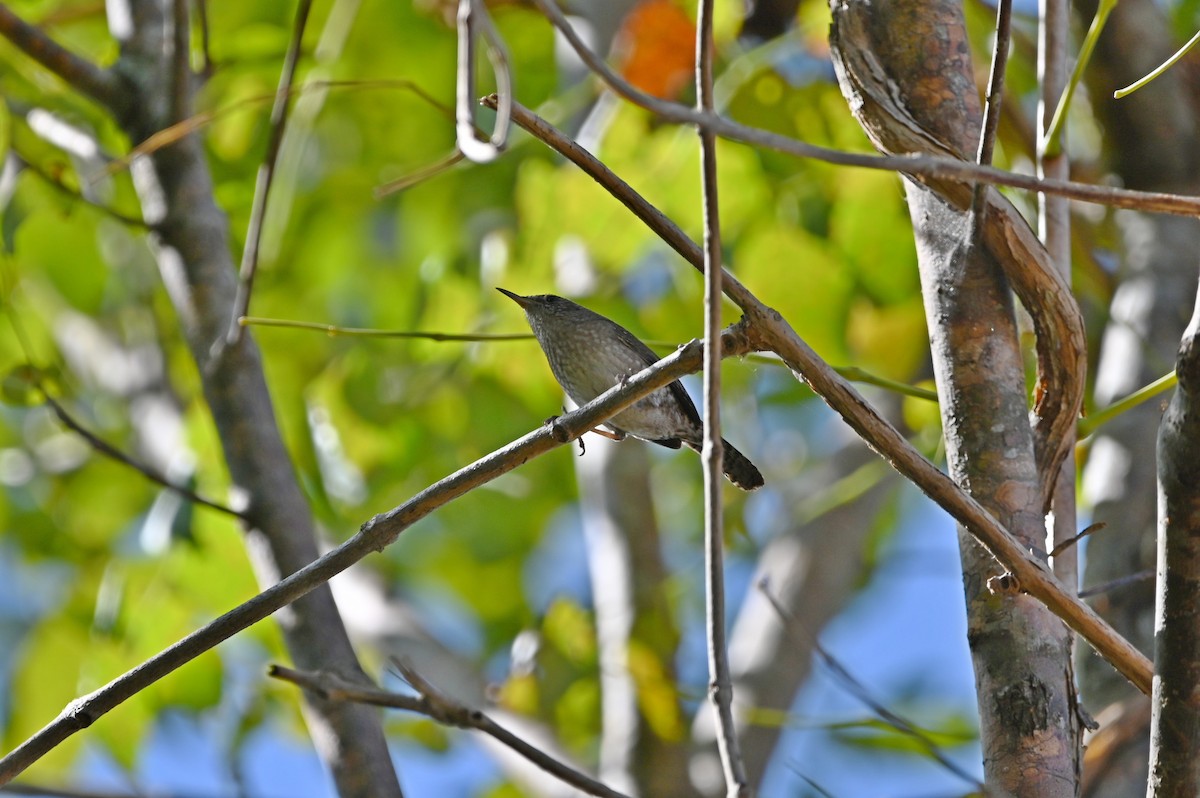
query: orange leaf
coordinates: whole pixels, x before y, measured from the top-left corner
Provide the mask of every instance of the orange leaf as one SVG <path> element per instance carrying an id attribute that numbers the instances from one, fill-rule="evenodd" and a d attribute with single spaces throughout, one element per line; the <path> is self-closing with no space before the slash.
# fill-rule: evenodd
<path id="1" fill-rule="evenodd" d="M 646 0 L 634 8 L 625 18 L 614 49 L 620 54 L 620 72 L 625 79 L 646 93 L 665 99 L 674 99 L 693 76 L 696 30 L 693 21 L 672 0 Z"/>

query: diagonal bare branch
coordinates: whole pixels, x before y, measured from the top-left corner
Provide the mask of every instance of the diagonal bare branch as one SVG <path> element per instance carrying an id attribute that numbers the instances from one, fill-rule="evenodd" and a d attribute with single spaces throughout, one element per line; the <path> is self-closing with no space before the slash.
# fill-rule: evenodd
<path id="1" fill-rule="evenodd" d="M 349 540 L 93 692 L 71 702 L 58 717 L 0 759 L 0 785 L 6 784 L 68 737 L 84 729 L 134 695 L 229 638 L 306 595 L 369 554 L 386 548 L 415 522 L 474 489 L 555 448 L 573 441 L 642 397 L 701 367 L 703 345 L 695 340 L 584 406 L 552 421 L 433 484 L 403 504 L 366 522 Z M 730 356 L 749 352 L 744 326 L 736 325 L 727 332 L 723 350 Z"/>
<path id="2" fill-rule="evenodd" d="M 960 181 L 964 183 L 982 182 L 1056 195 L 1107 206 L 1192 216 L 1200 216 L 1200 197 L 1159 192 L 1147 192 L 1093 185 L 1064 180 L 1049 180 L 979 165 L 960 158 L 926 154 L 880 155 L 847 152 L 819 146 L 735 122 L 726 118 L 653 97 L 638 90 L 613 72 L 603 60 L 582 41 L 560 10 L 547 0 L 532 0 L 552 22 L 588 67 L 619 95 L 668 121 L 696 126 L 710 130 L 721 137 L 803 158 L 809 158 L 837 165 L 900 172 L 916 176 Z"/>
<path id="3" fill-rule="evenodd" d="M 205 498 L 188 488 L 173 482 L 155 469 L 134 459 L 91 432 L 66 411 L 64 407 L 47 393 L 43 387 L 42 392 L 44 400 L 62 424 L 84 439 L 94 449 L 103 455 L 140 473 L 147 479 L 171 491 L 196 504 L 245 520 L 245 514 L 229 507 Z"/>
<path id="4" fill-rule="evenodd" d="M 25 21 L 12 12 L 5 3 L 0 3 L 0 35 L 7 39 L 27 55 L 79 91 L 120 117 L 128 107 L 131 98 L 119 76 L 111 70 L 104 69 L 64 48 L 39 28 Z"/>

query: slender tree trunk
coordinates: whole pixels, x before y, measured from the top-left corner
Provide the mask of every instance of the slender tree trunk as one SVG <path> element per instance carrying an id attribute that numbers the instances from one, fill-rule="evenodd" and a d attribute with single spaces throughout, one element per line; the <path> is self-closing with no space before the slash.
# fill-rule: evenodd
<path id="1" fill-rule="evenodd" d="M 1159 521 L 1158 526 L 1158 584 L 1155 619 L 1155 674 L 1152 709 L 1149 796 L 1160 798 L 1200 795 L 1200 694 L 1196 691 L 1200 681 L 1200 293 L 1191 322 L 1184 336 L 1177 362 L 1178 386 L 1163 418 L 1158 440 Z"/>
<path id="2" fill-rule="evenodd" d="M 151 241 L 159 267 L 195 359 L 236 491 L 244 497 L 252 524 L 246 531 L 248 550 L 261 584 L 268 585 L 318 558 L 312 517 L 280 435 L 263 373 L 260 354 L 251 336 L 245 334 L 234 347 L 222 346 L 233 308 L 236 285 L 226 219 L 215 203 L 201 141 L 191 134 L 134 163 L 133 174 L 146 219 L 157 226 Z M 191 76 L 179 86 L 172 44 L 173 4 L 155 0 L 130 0 L 133 28 L 121 42 L 121 56 L 114 69 L 125 78 L 135 99 L 119 122 L 135 144 L 170 125 L 180 109 L 191 107 Z M 376 711 L 350 702 L 329 701 L 306 693 L 305 717 L 320 755 L 331 770 L 341 796 L 399 796 L 400 790 Z M 328 587 L 323 586 L 276 615 L 296 666 L 306 670 L 327 669 L 351 679 L 364 677 Z"/>
<path id="3" fill-rule="evenodd" d="M 912 179 L 904 181 L 916 234 L 921 276 L 951 475 L 1031 549 L 1044 550 L 1045 532 L 1041 497 L 1044 477 L 1039 472 L 1026 402 L 1024 367 L 1009 286 L 996 256 L 975 241 L 970 209 L 948 203 L 938 191 Z M 989 579 L 1001 573 L 994 558 L 965 533 L 960 534 L 968 617 L 968 639 L 976 672 L 986 784 L 1014 795 L 1073 798 L 1077 791 L 1079 747 L 1070 668 L 1070 632 L 1039 603 L 1026 596 L 992 591 Z M 877 141 L 928 141 L 935 147 L 962 154 L 975 152 L 981 116 L 960 5 L 917 0 L 861 1 L 836 4 L 833 38 L 840 80 L 861 121 Z M 876 74 L 849 74 L 867 62 L 880 65 Z M 863 103 L 861 93 L 875 88 L 881 104 Z M 869 58 L 843 54 L 850 47 L 869 48 Z M 890 34 L 897 29 L 921 34 L 901 37 Z M 906 126 L 891 139 L 888 126 Z M 890 101 L 890 116 L 879 112 Z"/>
<path id="4" fill-rule="evenodd" d="M 1038 499 L 1038 483 L 1023 387 L 1024 372 L 1014 313 L 1006 281 L 994 261 L 981 250 L 962 251 L 961 243 L 968 226 L 965 218 L 940 205 L 940 200 L 909 182 L 908 194 L 917 230 L 922 283 L 928 318 L 938 321 L 930 330 L 951 475 L 1029 547 L 1043 547 L 1045 530 Z M 968 638 L 976 676 L 986 783 L 1019 796 L 1074 796 L 1078 751 L 1071 683 L 1069 631 L 1039 603 L 1027 596 L 994 594 L 988 581 L 1003 572 L 992 556 L 963 530 L 959 534 L 968 617 Z"/>

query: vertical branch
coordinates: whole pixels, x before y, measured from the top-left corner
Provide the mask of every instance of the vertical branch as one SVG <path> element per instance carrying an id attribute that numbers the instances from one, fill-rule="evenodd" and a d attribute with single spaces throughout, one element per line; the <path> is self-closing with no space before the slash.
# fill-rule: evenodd
<path id="1" fill-rule="evenodd" d="M 1011 0 L 1001 0 L 997 5 L 995 37 L 986 102 L 977 153 L 977 162 L 982 166 L 991 165 L 1000 114 L 1006 66 L 1009 52 L 1011 25 Z M 983 200 L 988 185 L 979 182 L 975 187 L 972 202 L 973 220 L 972 241 L 984 220 L 986 204 Z"/>
<path id="2" fill-rule="evenodd" d="M 1196 686 L 1200 678 L 1200 628 L 1197 623 L 1200 600 L 1200 460 L 1195 455 L 1200 446 L 1200 296 L 1198 292 L 1193 315 L 1181 342 L 1176 366 L 1179 382 L 1159 428 L 1157 459 L 1159 506 L 1158 510 L 1157 589 L 1154 637 L 1155 645 L 1148 798 L 1200 795 L 1200 760 L 1195 756 L 1200 735 L 1200 703 L 1196 699 Z"/>
<path id="3" fill-rule="evenodd" d="M 201 139 L 193 132 L 136 159 L 131 173 L 147 219 L 160 224 L 149 241 L 200 376 L 206 402 L 222 448 L 231 481 L 246 498 L 246 547 L 260 584 L 271 585 L 311 564 L 319 555 L 313 517 L 282 438 L 263 369 L 261 353 L 251 335 L 241 335 L 232 345 L 227 343 L 231 313 L 237 305 L 238 275 L 229 253 L 228 221 L 214 200 L 212 180 Z M 118 120 L 131 142 L 144 142 L 171 124 L 173 77 L 171 30 L 172 3 L 165 0 L 110 0 L 111 9 L 130 23 L 122 34 L 120 58 L 113 69 L 128 81 L 128 109 Z M 372 711 L 307 696 L 302 711 L 315 746 L 342 797 L 394 798 L 402 794 L 379 720 Z M 334 670 L 350 678 L 365 678 L 329 588 L 322 585 L 276 616 L 294 663 L 300 668 Z"/>
<path id="4" fill-rule="evenodd" d="M 699 133 L 701 154 L 704 236 L 705 312 L 704 386 L 703 390 L 704 428 L 702 459 L 704 468 L 706 597 L 710 694 L 716 716 L 717 740 L 729 797 L 750 795 L 732 713 L 732 685 L 727 651 L 723 565 L 722 441 L 720 423 L 720 392 L 722 273 L 715 137 L 711 131 L 701 129 Z M 698 108 L 704 113 L 713 110 L 713 83 L 712 0 L 699 0 L 697 21 L 696 78 Z"/>
<path id="5" fill-rule="evenodd" d="M 1051 425 L 1075 424 L 1079 360 L 1060 370 L 1083 346 L 1073 300 L 1052 268 L 1042 271 L 1046 258 L 1039 246 L 1023 247 L 1032 257 L 1021 260 L 1008 245 L 1017 239 L 1033 239 L 1032 231 L 1018 224 L 990 190 L 988 217 L 977 233 L 985 246 L 963 247 L 975 218 L 943 191 L 909 179 L 905 186 L 914 231 L 950 473 L 1028 548 L 1045 546 L 1044 508 L 1061 462 L 1061 435 L 1033 434 L 1025 389 L 1024 357 L 1011 298 L 1013 286 L 1033 316 L 1044 315 L 1038 330 L 1040 376 L 1044 394 L 1060 389 L 1072 398 L 1053 417 Z M 988 586 L 997 569 L 993 554 L 963 535 L 960 543 L 970 643 L 979 704 L 985 782 L 990 790 L 1002 790 L 1023 798 L 1073 798 L 1077 793 L 1079 756 L 1073 685 L 1069 680 L 1070 632 L 1055 618 L 1022 595 L 997 596 Z M 844 93 L 877 146 L 904 146 L 911 129 L 923 130 L 960 152 L 974 149 L 982 115 L 975 95 L 961 3 L 925 0 L 839 0 L 831 5 L 834 15 L 833 51 Z M 1019 265 L 1053 285 L 1051 292 L 1021 290 Z M 901 26 L 922 32 L 921 47 L 901 46 L 887 33 Z M 1061 310 L 1071 318 L 1061 336 L 1049 337 L 1046 313 Z M 896 102 L 895 85 L 906 87 L 902 102 Z M 1061 372 L 1062 382 L 1048 380 L 1051 368 Z"/>
<path id="6" fill-rule="evenodd" d="M 17 48 L 80 92 L 107 108 L 118 117 L 128 108 L 130 100 L 128 93 L 119 75 L 110 70 L 104 69 L 64 48 L 40 29 L 26 22 L 16 15 L 4 4 L 0 2 L 0 34 Z"/>
<path id="7" fill-rule="evenodd" d="M 270 137 L 264 159 L 258 171 L 245 244 L 240 266 L 238 287 L 226 341 L 227 345 L 235 345 L 245 332 L 238 320 L 247 314 L 258 263 L 259 246 L 266 213 L 266 206 L 285 129 L 294 79 L 308 16 L 312 5 L 311 0 L 299 0 L 297 12 L 270 119 Z"/>

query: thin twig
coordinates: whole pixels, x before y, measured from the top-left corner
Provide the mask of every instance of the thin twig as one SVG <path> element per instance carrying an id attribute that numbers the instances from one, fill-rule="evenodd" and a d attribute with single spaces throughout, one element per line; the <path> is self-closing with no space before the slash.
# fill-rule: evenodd
<path id="1" fill-rule="evenodd" d="M 849 366 L 834 366 L 835 371 L 842 376 L 851 381 L 875 386 L 902 395 L 934 402 L 938 401 L 937 392 L 933 390 L 912 385 L 877 375 L 859 367 Z M 755 359 L 756 355 L 750 358 Z"/>
<path id="2" fill-rule="evenodd" d="M 129 167 L 136 158 L 149 155 L 176 142 L 224 117 L 251 107 L 278 100 L 278 92 L 241 99 L 217 109 L 199 112 L 184 120 L 157 131 L 132 148 L 124 157 L 113 160 L 107 167 L 103 176 L 110 176 Z M 302 95 L 310 91 L 345 90 L 359 90 L 398 89 L 412 92 L 452 121 L 454 117 L 454 110 L 442 103 L 412 81 L 403 79 L 378 79 L 374 80 L 311 80 L 294 87 L 288 92 L 289 96 Z"/>
<path id="3" fill-rule="evenodd" d="M 126 225 L 144 230 L 150 230 L 154 227 L 141 218 L 122 212 L 107 205 L 94 201 L 80 192 L 68 186 L 40 166 L 28 160 L 13 149 L 11 154 L 16 158 L 20 167 L 34 174 L 60 193 L 83 203 Z"/>
<path id="4" fill-rule="evenodd" d="M 709 677 L 709 696 L 715 717 L 716 738 L 728 796 L 740 798 L 751 795 L 732 710 L 733 687 L 728 658 L 724 572 L 723 486 L 722 481 L 723 445 L 721 434 L 720 407 L 722 280 L 721 236 L 717 178 L 716 136 L 710 131 L 699 129 L 701 163 L 704 281 L 704 319 L 705 339 L 714 343 L 704 351 L 703 396 L 704 411 L 702 456 L 705 508 L 704 521 L 706 588 L 706 619 Z M 707 113 L 713 110 L 713 71 L 712 0 L 699 0 L 697 4 L 697 23 L 695 77 L 698 109 Z"/>
<path id="5" fill-rule="evenodd" d="M 6 784 L 66 739 L 85 728 L 128 699 L 230 637 L 302 597 L 373 552 L 384 550 L 413 524 L 448 503 L 551 450 L 573 441 L 641 398 L 702 366 L 702 344 L 695 340 L 584 406 L 561 416 L 426 488 L 403 504 L 366 522 L 355 535 L 334 549 L 93 692 L 71 702 L 58 717 L 0 759 L 0 785 Z M 729 356 L 748 352 L 744 324 L 731 327 L 723 347 Z"/>
<path id="6" fill-rule="evenodd" d="M 724 138 L 774 150 L 802 158 L 810 158 L 832 164 L 906 173 L 911 175 L 957 179 L 966 182 L 984 182 L 1032 191 L 1040 191 L 1102 205 L 1190 216 L 1200 215 L 1200 197 L 1156 192 L 1145 192 L 1059 180 L 1047 180 L 990 167 L 984 167 L 969 161 L 934 155 L 899 155 L 885 156 L 841 151 L 814 145 L 785 136 L 734 122 L 718 115 L 701 112 L 693 108 L 653 97 L 638 90 L 614 73 L 602 59 L 584 43 L 557 7 L 549 0 L 532 0 L 551 21 L 588 67 L 619 95 L 666 120 L 705 128 Z"/>
<path id="7" fill-rule="evenodd" d="M 919 741 L 931 757 L 949 771 L 977 789 L 983 790 L 984 786 L 978 779 L 958 766 L 924 730 L 888 708 L 871 694 L 870 690 L 848 671 L 820 642 L 817 636 L 797 617 L 786 609 L 770 591 L 765 577 L 756 586 L 783 623 L 787 633 L 800 633 L 830 672 L 846 687 L 849 692 L 882 720 L 896 730 Z"/>
<path id="8" fill-rule="evenodd" d="M 824 798 L 837 798 L 833 794 L 812 778 L 796 769 L 795 767 L 789 765 L 793 773 L 801 779 L 821 796 Z"/>
<path id="9" fill-rule="evenodd" d="M 1096 12 L 1080 47 L 1080 52 L 1067 84 L 1058 99 L 1050 122 L 1046 129 L 1044 151 L 1051 156 L 1056 155 L 1063 143 L 1063 130 L 1067 112 L 1072 101 L 1075 89 L 1081 81 L 1097 42 L 1110 14 L 1117 4 L 1117 0 L 1099 0 Z"/>
<path id="10" fill-rule="evenodd" d="M 1102 583 L 1079 591 L 1078 596 L 1081 600 L 1108 592 L 1129 585 L 1144 581 L 1153 581 L 1157 573 L 1152 569 L 1147 569 Z"/>
<path id="11" fill-rule="evenodd" d="M 199 26 L 200 46 L 202 61 L 200 72 L 205 78 L 211 76 L 214 66 L 211 56 L 210 41 L 210 29 L 208 15 L 208 0 L 195 0 Z"/>
<path id="12" fill-rule="evenodd" d="M 376 187 L 373 192 L 374 199 L 379 200 L 396 193 L 403 191 L 442 173 L 448 170 L 466 158 L 458 148 L 445 157 L 427 166 L 421 168 L 409 174 Z"/>
<path id="13" fill-rule="evenodd" d="M 981 166 L 989 166 L 992 162 L 1000 115 L 1006 66 L 1009 53 L 1011 26 L 1011 0 L 998 0 L 995 37 L 985 109 L 979 140 L 976 162 Z M 978 183 L 975 187 L 972 202 L 971 240 L 974 240 L 984 221 L 987 205 L 983 198 L 987 188 L 987 183 Z"/>
<path id="14" fill-rule="evenodd" d="M 43 388 L 42 393 L 45 403 L 51 408 L 62 424 L 86 440 L 94 450 L 138 472 L 151 481 L 171 491 L 196 504 L 201 505 L 243 520 L 248 520 L 245 514 L 221 504 L 205 498 L 184 486 L 176 484 L 152 467 L 136 460 L 97 436 L 72 417 L 58 402 L 46 393 Z"/>
<path id="15" fill-rule="evenodd" d="M 1155 570 L 1145 570 L 1102 583 L 1079 591 L 1078 598 L 1083 599 L 1108 592 L 1132 584 L 1155 579 L 1156 574 Z"/>
<path id="16" fill-rule="evenodd" d="M 1200 32 L 1197 32 L 1191 39 L 1162 64 L 1143 77 L 1128 86 L 1114 91 L 1113 95 L 1114 99 L 1120 99 L 1140 89 L 1159 77 L 1180 60 L 1200 42 Z"/>
<path id="17" fill-rule="evenodd" d="M 124 114 L 132 95 L 125 88 L 122 79 L 114 72 L 104 69 L 64 48 L 38 28 L 15 15 L 4 3 L 0 3 L 0 35 L 9 40 L 13 45 L 74 88 L 113 112 L 118 118 Z"/>
<path id="18" fill-rule="evenodd" d="M 1049 554 L 1051 558 L 1057 557 L 1067 549 L 1086 537 L 1107 527 L 1107 522 L 1097 522 L 1088 526 L 1078 533 L 1061 541 L 1056 544 Z"/>
<path id="19" fill-rule="evenodd" d="M 237 346 L 245 329 L 237 322 L 248 310 L 258 265 L 258 257 L 268 198 L 285 130 L 294 80 L 312 0 L 298 0 L 297 11 L 270 118 L 270 136 L 263 162 L 259 167 L 240 269 L 238 287 L 230 326 L 226 339 L 226 346 Z"/>
<path id="20" fill-rule="evenodd" d="M 1178 381 L 1176 373 L 1174 370 L 1098 411 L 1093 412 L 1078 422 L 1077 433 L 1081 438 L 1090 435 L 1100 427 L 1127 411 L 1175 387 Z"/>
<path id="21" fill-rule="evenodd" d="M 371 337 L 429 340 L 440 342 L 474 342 L 531 340 L 535 337 L 529 333 L 487 334 L 467 334 L 413 331 L 403 331 L 345 327 L 311 322 L 273 319 L 256 317 L 242 317 L 238 323 L 248 326 L 259 326 L 303 329 L 323 332 L 331 337 L 342 336 Z"/>
<path id="22" fill-rule="evenodd" d="M 608 798 L 626 798 L 622 794 L 548 754 L 507 729 L 479 710 L 473 709 L 447 696 L 409 666 L 397 663 L 405 680 L 416 690 L 417 695 L 407 695 L 351 683 L 334 674 L 299 671 L 279 665 L 270 665 L 268 676 L 293 683 L 328 700 L 353 702 L 408 711 L 424 715 L 441 724 L 458 728 L 478 730 L 490 736 L 563 782 L 588 794 Z"/>
<path id="23" fill-rule="evenodd" d="M 404 331 L 346 327 L 324 323 L 259 317 L 243 317 L 238 321 L 242 325 L 300 329 L 321 332 L 331 337 L 348 336 L 429 340 L 436 342 L 502 342 L 534 339 L 530 333 L 474 333 L 468 334 L 419 331 Z M 871 385 L 906 396 L 934 402 L 939 401 L 935 391 L 883 377 L 856 366 L 834 366 L 838 374 L 853 382 Z M 786 367 L 777 356 L 764 354 L 751 354 L 746 356 L 747 360 L 778 367 Z M 659 350 L 674 351 L 678 343 L 658 340 L 646 340 L 647 345 Z"/>

